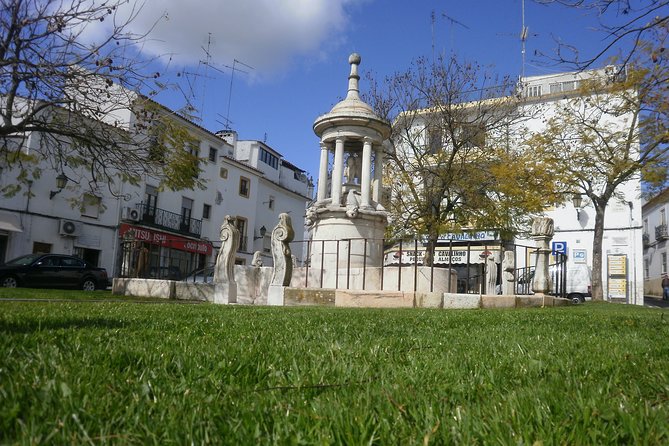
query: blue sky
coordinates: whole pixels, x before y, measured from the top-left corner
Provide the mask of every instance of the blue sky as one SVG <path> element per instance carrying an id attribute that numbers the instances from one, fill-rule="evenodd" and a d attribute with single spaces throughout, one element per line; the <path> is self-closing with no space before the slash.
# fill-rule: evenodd
<path id="1" fill-rule="evenodd" d="M 156 25 L 143 49 L 147 55 L 161 55 L 165 76 L 179 82 L 181 91 L 170 89 L 157 96 L 158 101 L 174 109 L 185 106 L 184 93 L 199 111 L 200 124 L 212 131 L 222 130 L 227 115 L 241 138 L 263 140 L 290 161 L 317 177 L 319 145 L 311 127 L 315 119 L 327 111 L 345 95 L 349 68 L 347 60 L 350 53 L 357 52 L 361 55 L 362 91 L 368 87 L 363 76 L 368 70 L 382 76 L 407 69 L 415 58 L 436 53 L 452 54 L 488 67 L 495 73 L 516 77 L 521 74 L 521 0 L 191 0 L 146 0 L 135 27 Z M 558 41 L 578 46 L 583 55 L 587 55 L 603 45 L 605 37 L 593 13 L 557 5 L 545 6 L 530 0 L 525 0 L 525 23 L 529 28 L 526 50 L 525 75 L 531 75 L 572 70 L 567 66 L 555 66 L 547 57 L 554 56 Z M 230 94 L 232 64 L 248 73 L 235 72 Z M 250 70 L 236 63 L 235 59 L 255 68 Z"/>

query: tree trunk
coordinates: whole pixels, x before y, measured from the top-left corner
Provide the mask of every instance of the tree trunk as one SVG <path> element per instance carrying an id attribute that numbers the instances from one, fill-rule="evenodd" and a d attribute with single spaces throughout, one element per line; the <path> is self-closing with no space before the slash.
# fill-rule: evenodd
<path id="1" fill-rule="evenodd" d="M 602 278 L 603 256 L 602 250 L 604 230 L 604 221 L 606 206 L 606 204 L 602 205 L 595 204 L 595 220 L 592 253 L 593 258 L 592 263 L 592 273 L 591 277 L 592 283 L 592 300 L 603 300 L 603 283 Z"/>

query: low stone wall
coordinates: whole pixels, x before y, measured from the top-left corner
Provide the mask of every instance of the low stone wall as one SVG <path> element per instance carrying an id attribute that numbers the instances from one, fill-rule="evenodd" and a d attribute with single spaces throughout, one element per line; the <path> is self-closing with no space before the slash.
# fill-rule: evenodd
<path id="1" fill-rule="evenodd" d="M 338 270 L 332 269 L 308 268 L 302 267 L 294 269 L 290 286 L 297 288 L 317 288 L 359 290 L 380 290 L 389 291 L 448 292 L 457 290 L 457 272 L 444 268 L 434 268 L 419 266 L 408 266 L 404 267 L 388 267 L 382 268 L 376 267 L 343 269 Z"/>
<path id="2" fill-rule="evenodd" d="M 285 287 L 284 292 L 284 306 L 313 305 L 322 305 L 340 307 L 378 308 L 434 308 L 457 309 L 471 309 L 549 307 L 570 305 L 571 301 L 567 299 L 556 298 L 551 296 L 528 296 L 524 295 L 514 296 L 488 295 L 402 291 L 373 291 Z"/>
<path id="3" fill-rule="evenodd" d="M 168 280 L 148 279 L 126 278 L 114 278 L 112 286 L 112 294 L 118 295 L 172 299 L 175 297 L 175 282 Z"/>
<path id="4" fill-rule="evenodd" d="M 567 305 L 571 304 L 571 300 L 555 298 L 551 296 L 511 296 L 466 294 L 420 291 L 385 291 L 321 288 L 285 287 L 283 291 L 283 306 L 308 306 L 312 305 L 340 307 L 375 308 L 433 308 L 456 309 L 549 307 Z M 118 295 L 190 300 L 214 302 L 214 285 L 206 283 L 178 282 L 165 280 L 145 279 L 115 278 L 113 282 L 112 293 Z M 269 283 L 271 276 L 271 268 L 240 267 L 235 269 L 238 281 L 238 304 L 255 305 L 266 305 Z"/>

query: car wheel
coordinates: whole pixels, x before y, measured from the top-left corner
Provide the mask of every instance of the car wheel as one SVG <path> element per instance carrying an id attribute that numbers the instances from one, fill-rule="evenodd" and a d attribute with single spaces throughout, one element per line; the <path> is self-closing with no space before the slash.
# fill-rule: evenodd
<path id="1" fill-rule="evenodd" d="M 571 294 L 567 297 L 570 299 L 571 299 L 572 303 L 577 304 L 584 302 L 584 297 L 581 295 L 577 293 L 573 294 Z"/>
<path id="2" fill-rule="evenodd" d="M 94 291 L 96 288 L 96 284 L 95 280 L 90 278 L 87 278 L 83 280 L 81 288 L 85 291 Z"/>
<path id="3" fill-rule="evenodd" d="M 1 279 L 1 281 L 2 287 L 11 288 L 16 288 L 18 285 L 18 280 L 13 276 L 7 276 Z"/>

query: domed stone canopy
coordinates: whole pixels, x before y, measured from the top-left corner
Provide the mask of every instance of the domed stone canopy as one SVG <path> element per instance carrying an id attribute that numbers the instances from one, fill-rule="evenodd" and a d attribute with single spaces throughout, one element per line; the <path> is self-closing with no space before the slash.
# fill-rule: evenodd
<path id="1" fill-rule="evenodd" d="M 382 139 L 386 139 L 390 133 L 390 126 L 388 122 L 378 117 L 370 106 L 362 100 L 359 95 L 359 83 L 358 66 L 362 60 L 359 54 L 354 53 L 349 56 L 349 63 L 351 67 L 346 98 L 335 105 L 330 112 L 318 117 L 314 123 L 313 128 L 315 133 L 320 137 L 328 129 L 333 127 L 354 126 L 359 126 L 369 128 L 379 133 Z"/>

